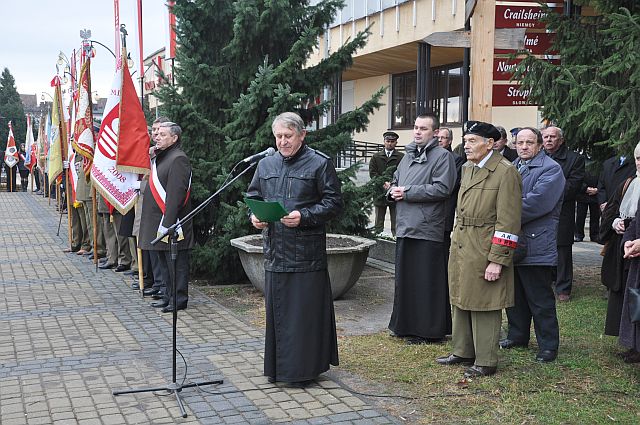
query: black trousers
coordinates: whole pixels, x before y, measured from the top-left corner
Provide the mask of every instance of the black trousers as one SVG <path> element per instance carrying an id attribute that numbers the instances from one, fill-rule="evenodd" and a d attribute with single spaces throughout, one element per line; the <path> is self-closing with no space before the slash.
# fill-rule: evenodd
<path id="1" fill-rule="evenodd" d="M 554 266 L 515 266 L 515 306 L 506 309 L 509 327 L 508 332 L 508 339 L 520 343 L 525 344 L 529 342 L 531 321 L 533 319 L 537 342 L 540 350 L 558 350 L 559 342 L 559 327 L 556 312 L 555 296 L 550 282 Z"/>
<path id="2" fill-rule="evenodd" d="M 187 307 L 188 301 L 189 262 L 190 250 L 179 250 L 177 256 L 175 267 L 175 281 L 177 293 L 176 298 L 176 305 L 179 310 Z M 170 251 L 156 251 L 159 255 L 159 263 L 162 270 L 162 277 L 166 276 L 166 290 L 164 294 L 163 300 L 170 305 L 174 304 L 173 295 L 173 283 L 170 278 L 169 269 L 172 266 L 171 255 Z"/>
<path id="3" fill-rule="evenodd" d="M 576 219 L 575 236 L 581 239 L 585 236 L 584 228 L 587 214 L 588 210 L 590 215 L 589 230 L 589 237 L 591 241 L 597 241 L 599 233 L 600 209 L 597 202 L 588 203 L 580 202 L 576 202 Z"/>
<path id="4" fill-rule="evenodd" d="M 147 250 L 151 266 L 153 278 L 153 288 L 162 292 L 166 293 L 166 282 L 169 278 L 168 276 L 164 277 L 162 268 L 160 264 L 160 251 Z"/>
<path id="5" fill-rule="evenodd" d="M 558 294 L 571 294 L 573 277 L 572 247 L 571 245 L 563 246 L 557 246 L 558 256 L 558 261 L 557 270 L 555 278 L 555 283 L 556 287 L 555 292 Z"/>

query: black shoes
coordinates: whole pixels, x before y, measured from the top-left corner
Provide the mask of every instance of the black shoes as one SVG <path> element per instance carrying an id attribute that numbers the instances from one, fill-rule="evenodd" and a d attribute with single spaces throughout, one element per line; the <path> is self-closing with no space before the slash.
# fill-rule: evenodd
<path id="1" fill-rule="evenodd" d="M 115 265 L 113 264 L 107 263 L 103 263 L 98 266 L 99 269 L 111 269 L 115 267 Z"/>
<path id="2" fill-rule="evenodd" d="M 475 378 L 484 376 L 488 376 L 492 375 L 496 373 L 497 367 L 495 366 L 483 366 L 473 365 L 466 370 L 464 374 L 464 378 Z"/>
<path id="3" fill-rule="evenodd" d="M 164 298 L 164 293 L 162 293 L 160 291 L 150 297 L 155 300 L 159 300 Z"/>
<path id="4" fill-rule="evenodd" d="M 504 339 L 499 341 L 499 344 L 500 348 L 504 349 L 508 349 L 522 347 L 528 347 L 528 343 L 524 343 L 515 341 L 508 339 Z"/>
<path id="5" fill-rule="evenodd" d="M 542 350 L 537 353 L 535 360 L 539 362 L 545 362 L 543 363 L 555 361 L 557 357 L 557 351 L 555 350 Z"/>
<path id="6" fill-rule="evenodd" d="M 164 308 L 168 306 L 169 305 L 168 302 L 165 302 L 162 301 L 158 302 L 154 302 L 150 303 L 150 306 L 156 308 Z"/>
<path id="7" fill-rule="evenodd" d="M 143 291 L 143 295 L 146 296 L 150 296 L 158 294 L 160 291 L 157 289 L 153 288 L 149 287 L 151 288 L 145 288 Z"/>
<path id="8" fill-rule="evenodd" d="M 437 363 L 441 365 L 454 365 L 458 364 L 467 365 L 472 365 L 475 359 L 473 358 L 468 358 L 460 357 L 454 354 L 450 354 L 449 356 L 439 357 L 436 360 Z"/>
<path id="9" fill-rule="evenodd" d="M 115 269 L 116 272 L 122 272 L 126 271 L 130 269 L 130 266 L 120 265 L 118 265 Z"/>
<path id="10" fill-rule="evenodd" d="M 168 304 L 161 310 L 162 313 L 166 313 L 173 312 L 175 306 Z M 179 307 L 175 310 L 180 311 L 186 309 L 186 305 L 185 307 Z"/>

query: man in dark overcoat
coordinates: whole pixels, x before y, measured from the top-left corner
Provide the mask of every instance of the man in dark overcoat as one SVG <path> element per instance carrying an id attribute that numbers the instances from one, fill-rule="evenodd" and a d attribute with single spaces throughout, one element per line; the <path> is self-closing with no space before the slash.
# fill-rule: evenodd
<path id="1" fill-rule="evenodd" d="M 281 381 L 304 387 L 332 365 L 338 365 L 337 339 L 333 301 L 327 266 L 325 223 L 341 214 L 344 208 L 339 180 L 330 157 L 307 146 L 304 142 L 306 134 L 304 123 L 298 114 L 287 112 L 277 116 L 271 125 L 278 152 L 261 160 L 247 191 L 247 196 L 280 202 L 288 213 L 278 221 L 262 222 L 252 213 L 250 217 L 253 226 L 263 232 L 265 262 L 265 294 L 266 322 L 264 372 L 270 382 Z"/>
<path id="2" fill-rule="evenodd" d="M 397 215 L 397 229 L 394 302 L 389 328 L 396 336 L 406 337 L 409 344 L 417 344 L 441 341 L 451 330 L 451 316 L 447 290 L 444 239 L 447 201 L 453 192 L 457 176 L 453 155 L 439 145 L 438 135 L 439 123 L 434 115 L 423 115 L 416 118 L 413 131 L 414 139 L 405 149 L 406 153 L 394 174 L 387 198 L 396 203 Z"/>
<path id="3" fill-rule="evenodd" d="M 558 262 L 555 280 L 555 291 L 559 301 L 569 301 L 571 293 L 573 278 L 572 246 L 574 242 L 576 197 L 582 186 L 585 173 L 585 158 L 581 155 L 568 149 L 564 139 L 562 131 L 559 127 L 550 126 L 542 130 L 544 148 L 546 153 L 562 167 L 565 183 L 562 208 L 559 221 L 557 242 L 558 250 Z"/>
<path id="4" fill-rule="evenodd" d="M 447 201 L 445 221 L 444 236 L 445 267 L 448 268 L 448 264 L 451 242 L 451 235 L 453 228 L 455 217 L 455 212 L 461 180 L 462 167 L 466 160 L 466 156 L 460 156 L 459 154 L 452 150 L 451 146 L 453 138 L 453 131 L 449 128 L 441 127 L 438 133 L 439 145 L 451 153 L 454 158 L 457 176 L 453 191 Z"/>
<path id="5" fill-rule="evenodd" d="M 542 136 L 539 130 L 529 127 L 521 128 L 516 139 L 516 147 L 519 157 L 514 163 L 522 177 L 522 204 L 520 237 L 525 239 L 526 253 L 515 262 L 515 305 L 506 309 L 509 324 L 507 338 L 499 342 L 502 349 L 528 346 L 532 318 L 539 350 L 536 356 L 536 361 L 549 362 L 556 359 L 559 345 L 559 331 L 554 292 L 552 286 L 552 274 L 557 262 L 557 230 L 565 181 L 560 165 L 546 155 L 542 148 Z"/>
<path id="6" fill-rule="evenodd" d="M 629 158 L 625 155 L 616 155 L 604 161 L 602 171 L 599 176 L 597 190 L 597 198 L 601 211 L 603 211 L 609 199 L 622 184 L 626 179 L 635 175 L 636 169 L 633 158 Z"/>
<path id="7" fill-rule="evenodd" d="M 178 310 L 186 309 L 188 302 L 189 257 L 194 244 L 194 238 L 191 220 L 177 228 L 178 251 L 175 263 L 175 274 L 171 269 L 173 265 L 171 257 L 169 239 L 165 238 L 153 246 L 151 242 L 191 211 L 190 190 L 192 171 L 189 159 L 180 146 L 182 129 L 173 122 L 160 123 L 155 148 L 155 157 L 152 161 L 151 173 L 148 186 L 144 189 L 141 221 L 139 232 L 141 249 L 158 252 L 162 276 L 173 276 L 173 279 L 169 278 L 166 283 L 166 292 L 160 302 L 152 304 L 156 307 L 161 307 L 163 312 L 172 312 L 174 307 Z M 174 286 L 175 284 L 176 297 L 174 301 Z"/>
<path id="8" fill-rule="evenodd" d="M 376 152 L 372 157 L 369 164 L 369 173 L 371 178 L 379 176 L 386 176 L 388 178 L 379 189 L 378 197 L 377 195 L 374 200 L 375 216 L 374 232 L 378 234 L 383 232 L 387 207 L 389 210 L 392 236 L 396 234 L 396 210 L 395 203 L 388 203 L 385 197 L 386 191 L 389 189 L 391 177 L 395 171 L 397 166 L 404 155 L 396 149 L 397 142 L 399 137 L 397 133 L 390 131 L 383 133 L 384 143 L 384 148 L 381 152 Z"/>
<path id="9" fill-rule="evenodd" d="M 465 138 L 465 151 L 468 162 L 463 166 L 462 177 L 456 212 L 456 222 L 453 234 L 449 266 L 449 289 L 452 308 L 452 335 L 453 351 L 449 356 L 441 357 L 436 360 L 439 364 L 448 365 L 462 364 L 471 365 L 463 374 L 468 378 L 491 375 L 496 372 L 498 359 L 498 346 L 502 317 L 502 309 L 513 306 L 514 298 L 512 256 L 517 244 L 521 211 L 521 178 L 514 166 L 501 155 L 493 151 L 493 141 L 501 136 L 492 124 L 470 120 L 466 125 Z"/>

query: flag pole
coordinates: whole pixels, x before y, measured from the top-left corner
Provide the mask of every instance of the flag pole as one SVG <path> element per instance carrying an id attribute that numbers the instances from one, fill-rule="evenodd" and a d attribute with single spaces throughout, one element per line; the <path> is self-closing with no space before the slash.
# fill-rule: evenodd
<path id="1" fill-rule="evenodd" d="M 13 190 L 12 167 L 10 167 L 8 168 L 9 180 L 9 192 L 13 192 Z"/>
<path id="2" fill-rule="evenodd" d="M 97 248 L 98 244 L 97 237 L 98 239 L 97 220 L 97 203 L 96 198 L 97 194 L 96 189 L 92 184 L 92 210 L 93 232 L 93 243 L 94 259 L 94 263 L 96 266 L 96 272 L 98 269 L 98 257 Z"/>

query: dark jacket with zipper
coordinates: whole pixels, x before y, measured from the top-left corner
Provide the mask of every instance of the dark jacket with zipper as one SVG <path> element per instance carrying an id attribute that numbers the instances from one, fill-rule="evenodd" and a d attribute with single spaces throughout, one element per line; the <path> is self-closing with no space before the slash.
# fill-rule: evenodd
<path id="1" fill-rule="evenodd" d="M 283 157 L 279 152 L 260 161 L 247 192 L 248 197 L 261 197 L 266 201 L 280 201 L 288 213 L 297 210 L 301 213 L 300 226 L 293 228 L 286 227 L 279 221 L 271 223 L 263 230 L 265 265 L 265 270 L 273 272 L 306 272 L 327 269 L 325 224 L 331 219 L 341 214 L 344 208 L 338 176 L 329 156 L 303 145 L 295 155 L 289 158 Z"/>

